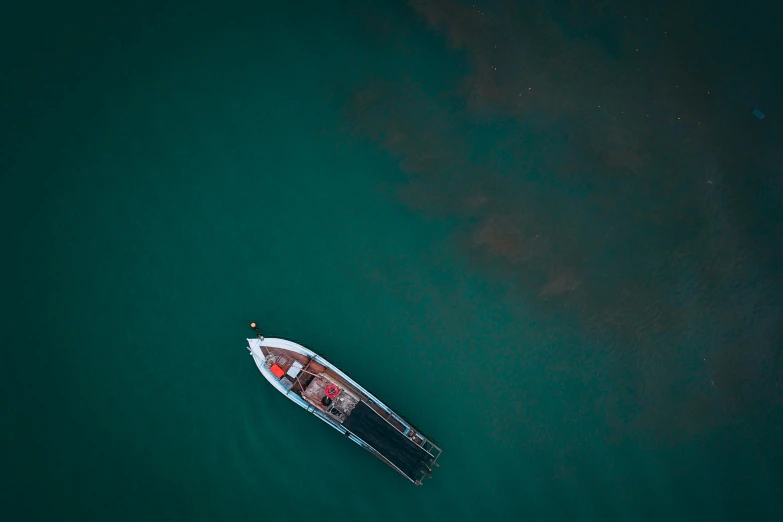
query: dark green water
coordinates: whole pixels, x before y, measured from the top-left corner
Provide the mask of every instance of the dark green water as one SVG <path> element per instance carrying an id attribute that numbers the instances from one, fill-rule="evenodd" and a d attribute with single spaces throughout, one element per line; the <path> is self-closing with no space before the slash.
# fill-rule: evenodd
<path id="1" fill-rule="evenodd" d="M 627 61 L 623 34 L 555 7 L 539 11 L 561 32 L 544 31 L 521 16 L 498 39 L 533 52 L 518 69 L 549 94 L 522 111 L 497 100 L 526 89 L 514 74 L 491 81 L 476 73 L 487 61 L 469 7 L 434 3 L 429 7 L 320 4 L 283 7 L 193 4 L 119 8 L 96 5 L 37 5 L 4 12 L 2 182 L 5 292 L 3 359 L 3 519 L 10 520 L 436 520 L 781 520 L 781 408 L 780 184 L 771 83 L 748 86 L 716 73 L 711 84 L 724 86 L 716 103 L 677 92 L 655 93 L 671 112 L 690 106 L 713 123 L 708 135 L 680 129 L 668 116 L 626 128 L 585 113 L 601 92 L 620 92 L 630 81 L 615 70 Z M 445 452 L 433 479 L 418 489 L 266 385 L 244 348 L 248 321 L 257 320 L 267 335 L 290 338 L 322 353 L 440 442 Z M 594 54 L 537 48 L 539 38 L 599 49 L 602 62 L 576 72 L 595 91 L 566 92 L 571 64 Z M 743 120 L 752 97 L 768 101 L 766 121 Z M 747 136 L 753 153 L 737 153 L 736 135 Z M 641 32 L 651 47 L 669 45 Z M 650 57 L 651 68 L 674 63 Z M 694 154 L 679 156 L 682 142 Z"/>

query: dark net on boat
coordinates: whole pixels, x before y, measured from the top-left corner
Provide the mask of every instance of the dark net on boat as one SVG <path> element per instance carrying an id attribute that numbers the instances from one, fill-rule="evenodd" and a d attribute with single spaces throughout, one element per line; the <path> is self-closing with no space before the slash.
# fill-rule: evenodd
<path id="1" fill-rule="evenodd" d="M 402 471 L 406 475 L 414 480 L 426 469 L 423 463 L 429 461 L 432 457 L 420 447 L 406 437 L 381 417 L 369 406 L 363 402 L 359 402 L 342 425 L 370 445 Z"/>

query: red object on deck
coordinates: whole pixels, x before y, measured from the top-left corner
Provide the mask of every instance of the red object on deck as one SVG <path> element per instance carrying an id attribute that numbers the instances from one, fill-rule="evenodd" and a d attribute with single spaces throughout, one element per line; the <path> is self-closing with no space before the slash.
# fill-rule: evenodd
<path id="1" fill-rule="evenodd" d="M 334 385 L 328 385 L 325 389 L 326 396 L 330 398 L 334 398 L 338 395 L 339 391 L 338 387 Z"/>
<path id="2" fill-rule="evenodd" d="M 273 364 L 270 368 L 272 372 L 278 379 L 282 377 L 285 373 L 283 369 L 279 366 L 277 364 Z"/>

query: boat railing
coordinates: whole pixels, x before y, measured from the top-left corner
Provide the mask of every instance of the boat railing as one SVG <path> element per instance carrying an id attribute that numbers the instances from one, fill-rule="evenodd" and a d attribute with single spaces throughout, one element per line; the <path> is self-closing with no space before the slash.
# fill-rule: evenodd
<path id="1" fill-rule="evenodd" d="M 411 440 L 419 446 L 432 457 L 432 464 L 437 465 L 435 462 L 442 452 L 441 448 L 432 441 L 407 421 L 402 419 L 399 415 L 368 398 L 365 402 L 384 420 L 397 431 Z M 415 431 L 415 436 L 421 440 L 420 444 L 408 437 L 411 430 Z M 401 430 L 395 423 L 389 420 L 394 419 L 399 424 L 405 427 L 405 430 Z M 380 415 L 379 409 L 385 413 L 385 415 Z"/>

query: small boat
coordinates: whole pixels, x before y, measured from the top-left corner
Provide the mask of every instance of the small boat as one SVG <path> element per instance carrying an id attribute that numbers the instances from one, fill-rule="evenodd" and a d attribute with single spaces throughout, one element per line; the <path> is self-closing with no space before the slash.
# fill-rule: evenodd
<path id="1" fill-rule="evenodd" d="M 248 349 L 259 370 L 270 384 L 293 402 L 314 415 L 378 458 L 414 484 L 421 485 L 424 478 L 431 478 L 432 467 L 436 467 L 441 450 L 431 439 L 324 358 L 303 346 L 288 340 L 277 338 L 265 338 L 253 322 L 250 326 L 257 334 L 255 338 L 248 338 Z"/>

